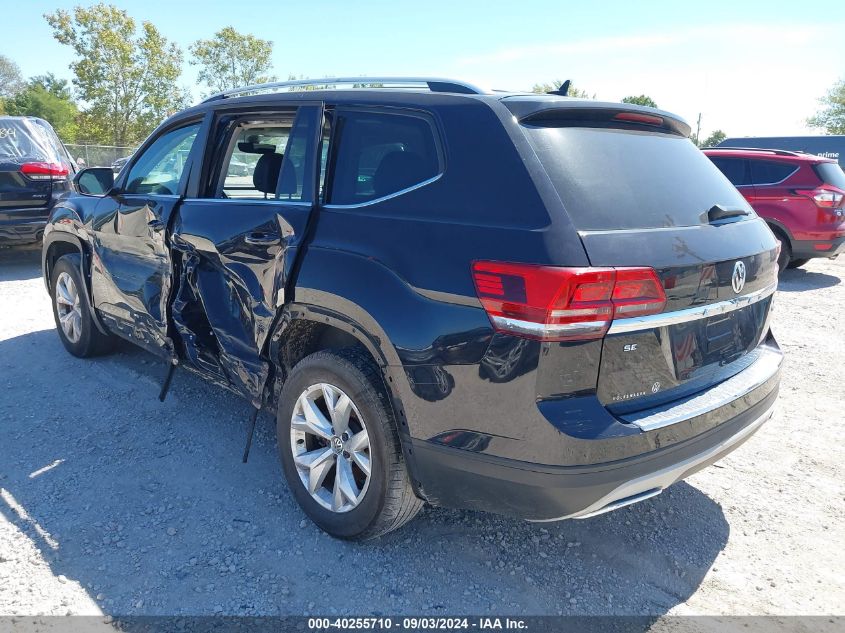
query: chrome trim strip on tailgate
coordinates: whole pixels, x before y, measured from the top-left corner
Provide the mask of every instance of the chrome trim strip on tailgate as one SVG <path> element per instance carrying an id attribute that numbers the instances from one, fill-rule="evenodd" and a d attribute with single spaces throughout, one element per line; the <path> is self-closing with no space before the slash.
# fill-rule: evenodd
<path id="1" fill-rule="evenodd" d="M 718 302 L 671 312 L 652 315 L 614 320 L 611 324 L 608 333 L 609 335 L 626 333 L 668 326 L 724 314 L 756 303 L 772 295 L 778 287 L 776 282 L 755 292 Z"/>
<path id="2" fill-rule="evenodd" d="M 667 426 L 708 413 L 739 399 L 763 385 L 777 373 L 782 363 L 783 355 L 771 349 L 762 348 L 760 357 L 746 369 L 719 384 L 680 404 L 652 414 L 635 414 L 619 416 L 623 420 L 638 427 L 643 431 L 649 431 Z"/>
<path id="3" fill-rule="evenodd" d="M 498 329 L 518 335 L 527 335 L 541 338 L 545 336 L 581 336 L 600 335 L 608 325 L 608 321 L 594 321 L 559 324 L 548 324 L 531 322 L 494 315 L 490 319 Z"/>

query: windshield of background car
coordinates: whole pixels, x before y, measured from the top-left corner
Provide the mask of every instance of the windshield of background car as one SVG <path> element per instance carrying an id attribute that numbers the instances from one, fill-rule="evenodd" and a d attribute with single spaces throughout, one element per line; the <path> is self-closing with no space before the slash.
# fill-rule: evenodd
<path id="1" fill-rule="evenodd" d="M 63 157 L 58 141 L 53 134 L 35 120 L 25 119 L 15 119 L 0 117 L 0 161 L 21 163 L 26 162 L 43 162 L 62 163 L 67 162 L 67 158 Z"/>
<path id="2" fill-rule="evenodd" d="M 707 211 L 717 204 L 729 209 L 743 208 L 754 218 L 754 213 L 740 193 L 690 140 L 680 135 L 601 127 L 575 127 L 558 125 L 553 121 L 533 121 L 522 125 L 529 140 L 551 179 L 573 223 L 578 230 L 620 230 L 702 225 L 708 223 Z"/>

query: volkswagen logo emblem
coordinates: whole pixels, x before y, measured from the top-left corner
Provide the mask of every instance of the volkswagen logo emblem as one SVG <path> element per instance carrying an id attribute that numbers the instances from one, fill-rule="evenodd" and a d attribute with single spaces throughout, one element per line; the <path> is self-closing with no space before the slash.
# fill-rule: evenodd
<path id="1" fill-rule="evenodd" d="M 741 261 L 737 261 L 734 266 L 731 281 L 732 287 L 735 293 L 739 294 L 744 287 L 746 279 L 746 269 L 745 264 Z"/>

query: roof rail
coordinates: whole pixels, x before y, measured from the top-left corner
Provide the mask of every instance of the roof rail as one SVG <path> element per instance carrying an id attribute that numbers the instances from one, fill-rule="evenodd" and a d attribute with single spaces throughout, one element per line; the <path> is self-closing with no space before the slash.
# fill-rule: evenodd
<path id="1" fill-rule="evenodd" d="M 806 152 L 775 149 L 768 148 L 752 147 L 719 146 L 709 147 L 702 149 L 715 150 L 728 150 L 751 151 L 768 152 L 776 155 L 787 156 L 797 156 L 806 155 Z"/>
<path id="2" fill-rule="evenodd" d="M 214 94 L 204 99 L 203 103 L 241 95 L 256 94 L 278 91 L 291 91 L 300 88 L 311 87 L 317 89 L 327 89 L 341 85 L 350 85 L 354 87 L 381 88 L 418 88 L 423 87 L 433 92 L 448 92 L 464 94 L 487 94 L 486 90 L 465 82 L 438 78 L 402 77 L 351 77 L 292 80 L 257 84 L 231 89 Z"/>

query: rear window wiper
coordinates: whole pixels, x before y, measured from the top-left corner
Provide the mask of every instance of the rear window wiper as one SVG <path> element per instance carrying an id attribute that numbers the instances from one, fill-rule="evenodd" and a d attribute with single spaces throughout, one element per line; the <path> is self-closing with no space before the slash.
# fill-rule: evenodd
<path id="1" fill-rule="evenodd" d="M 706 213 L 706 218 L 708 223 L 712 223 L 731 218 L 750 215 L 747 209 L 738 207 L 732 208 L 726 208 L 718 204 L 711 207 Z"/>

